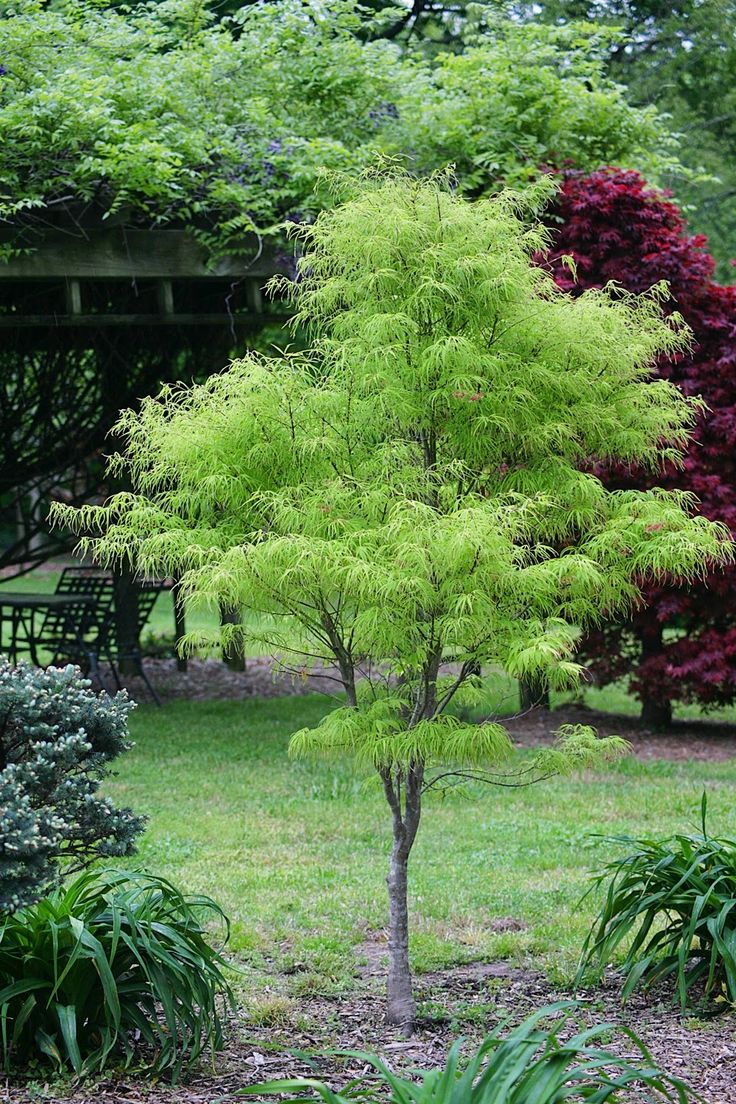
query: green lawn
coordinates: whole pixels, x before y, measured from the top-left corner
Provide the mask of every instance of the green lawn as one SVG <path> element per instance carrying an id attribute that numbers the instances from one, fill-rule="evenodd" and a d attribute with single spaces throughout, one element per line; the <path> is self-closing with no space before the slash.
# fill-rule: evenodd
<path id="1" fill-rule="evenodd" d="M 386 913 L 384 878 L 389 844 L 389 822 L 382 795 L 347 765 L 289 761 L 286 751 L 289 735 L 300 725 L 315 723 L 327 705 L 321 697 L 231 702 L 178 703 L 161 710 L 142 705 L 131 719 L 136 748 L 120 761 L 118 778 L 110 786 L 116 797 L 151 816 L 138 861 L 191 891 L 206 891 L 222 903 L 234 921 L 232 946 L 245 968 L 248 991 L 275 984 L 293 997 L 306 992 L 338 992 L 350 984 L 356 944 L 383 925 Z M 429 797 L 412 861 L 413 962 L 419 973 L 470 958 L 532 960 L 557 978 L 569 978 L 594 902 L 578 905 L 588 870 L 611 851 L 594 833 L 643 832 L 655 834 L 696 826 L 702 787 L 708 786 L 711 830 L 736 833 L 736 808 L 733 801 L 736 760 L 718 764 L 626 761 L 600 774 L 554 781 L 518 791 L 476 788 L 461 796 Z M 528 926 L 523 932 L 492 934 L 490 920 L 512 916 Z"/>
<path id="2" fill-rule="evenodd" d="M 581 696 L 592 709 L 631 715 L 639 713 L 639 703 L 629 696 L 624 685 L 617 684 L 600 689 L 586 686 Z M 173 639 L 174 622 L 171 592 L 162 592 L 157 599 L 143 637 L 144 645 L 147 638 L 164 636 Z M 499 674 L 490 685 L 488 705 L 478 710 L 478 715 L 485 714 L 500 705 L 499 712 L 503 714 L 513 713 L 517 709 L 518 693 L 515 683 Z M 0 588 L 12 591 L 31 591 L 39 593 L 54 593 L 60 572 L 43 569 L 12 580 L 0 580 Z M 213 611 L 200 607 L 190 611 L 187 616 L 187 631 L 211 630 L 217 626 L 217 617 Z M 702 719 L 703 711 L 696 705 L 685 705 L 677 703 L 675 707 L 675 718 L 690 719 Z M 736 706 L 714 710 L 707 716 L 715 721 L 736 724 Z M 246 642 L 245 653 L 252 656 L 261 655 L 267 650 L 257 644 Z M 246 621 L 262 631 L 263 622 L 257 615 L 245 612 Z M 572 695 L 552 693 L 552 706 L 570 700 Z M 0 642 L 0 652 L 4 641 L 7 645 L 7 626 Z"/>

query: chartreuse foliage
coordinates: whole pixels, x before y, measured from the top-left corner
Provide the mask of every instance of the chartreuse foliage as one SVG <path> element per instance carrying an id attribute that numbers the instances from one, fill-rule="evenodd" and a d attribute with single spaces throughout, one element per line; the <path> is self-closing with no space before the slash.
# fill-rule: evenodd
<path id="1" fill-rule="evenodd" d="M 94 1072 L 114 1063 L 137 1064 L 175 1078 L 209 1045 L 216 1047 L 222 1042 L 220 999 L 232 999 L 222 970 L 224 959 L 206 941 L 203 923 L 211 919 L 227 923 L 219 907 L 208 897 L 185 897 L 166 880 L 128 872 L 88 872 L 0 923 L 0 1053 L 5 1071 L 21 1067 L 38 1058 L 79 1074 Z"/>
<path id="2" fill-rule="evenodd" d="M 706 797 L 702 802 L 702 834 L 677 833 L 668 839 L 617 837 L 608 842 L 626 845 L 627 854 L 606 864 L 594 880 L 594 887 L 605 887 L 605 899 L 586 939 L 578 978 L 591 971 L 601 972 L 622 945 L 627 945 L 623 966 L 626 978 L 622 993 L 625 1000 L 635 988 L 672 980 L 676 983 L 676 994 L 682 1007 L 705 1001 L 725 1009 L 736 1003 L 736 839 L 709 836 L 706 826 Z"/>
<path id="3" fill-rule="evenodd" d="M 488 1035 L 466 1062 L 462 1062 L 462 1040 L 455 1041 L 442 1068 L 419 1072 L 419 1079 L 400 1076 L 374 1055 L 348 1052 L 349 1057 L 358 1058 L 372 1071 L 337 1092 L 316 1079 L 281 1080 L 248 1086 L 241 1095 L 284 1094 L 289 1104 L 308 1104 L 317 1100 L 329 1104 L 362 1104 L 387 1099 L 393 1104 L 531 1104 L 562 1104 L 567 1100 L 590 1101 L 597 1104 L 622 1100 L 627 1088 L 647 1087 L 648 1099 L 686 1103 L 692 1098 L 686 1084 L 663 1073 L 655 1064 L 643 1043 L 630 1032 L 626 1041 L 638 1051 L 636 1058 L 618 1056 L 603 1045 L 613 1025 L 601 1025 L 579 1031 L 567 1038 L 559 1037 L 576 1010 L 574 1002 L 561 1002 L 539 1010 L 510 1031 L 503 1023 Z"/>
<path id="4" fill-rule="evenodd" d="M 221 4 L 187 0 L 109 7 L 85 0 L 20 0 L 0 18 L 0 217 L 43 230 L 67 208 L 74 220 L 115 216 L 130 224 L 189 226 L 214 250 L 257 247 L 251 232 L 274 233 L 282 217 L 308 218 L 330 198 L 318 179 L 324 166 L 357 173 L 380 152 L 405 156 L 423 173 L 455 161 L 462 186 L 476 189 L 536 172 L 541 164 L 574 163 L 588 170 L 606 163 L 638 164 L 654 174 L 671 160 L 665 126 L 652 110 L 629 106 L 621 87 L 603 78 L 599 32 L 592 25 L 563 29 L 521 27 L 496 13 L 492 28 L 474 38 L 462 55 L 414 56 L 388 41 L 374 41 L 356 0 L 287 0 L 244 7 L 234 20 L 220 20 Z"/>
<path id="5" fill-rule="evenodd" d="M 573 684 L 580 672 L 572 657 L 579 626 L 635 602 L 641 582 L 674 573 L 688 579 L 729 556 L 726 531 L 694 514 L 691 497 L 664 491 L 611 493 L 577 465 L 590 458 L 617 458 L 654 467 L 683 448 L 698 406 L 665 381 L 650 379 L 654 357 L 681 349 L 687 340 L 676 316 L 660 316 L 661 288 L 639 298 L 604 288 L 570 300 L 532 260 L 547 238 L 528 218 L 543 196 L 539 189 L 468 204 L 440 178 L 421 183 L 392 172 L 362 181 L 340 206 L 300 232 L 306 253 L 294 295 L 297 322 L 313 331 L 313 349 L 304 359 L 247 357 L 199 387 L 168 389 L 122 418 L 118 429 L 128 444 L 114 466 L 126 472 L 136 490 L 79 513 L 59 507 L 55 516 L 94 534 L 82 543 L 103 562 L 129 555 L 143 569 L 180 573 L 190 599 L 255 609 L 273 617 L 272 645 L 296 652 L 302 665 L 323 661 L 338 665 L 348 704 L 293 738 L 293 750 L 352 754 L 382 769 L 417 764 L 481 765 L 497 762 L 510 745 L 500 725 L 472 726 L 446 714 L 450 703 L 472 700 L 481 682 L 478 666 L 496 664 L 517 677 L 543 676 L 554 688 Z M 620 749 L 620 742 L 594 744 L 587 729 L 561 733 L 572 762 Z"/>

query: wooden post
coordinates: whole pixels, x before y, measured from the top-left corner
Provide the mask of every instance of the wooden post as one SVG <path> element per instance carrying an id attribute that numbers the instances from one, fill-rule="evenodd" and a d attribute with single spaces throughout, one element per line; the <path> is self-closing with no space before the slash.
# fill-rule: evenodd
<path id="1" fill-rule="evenodd" d="M 255 314 L 260 314 L 263 312 L 262 291 L 260 281 L 256 279 L 247 279 L 245 283 L 245 295 L 246 301 L 249 311 Z"/>
<path id="2" fill-rule="evenodd" d="M 82 311 L 81 286 L 79 279 L 73 278 L 68 278 L 65 287 L 67 312 L 72 315 L 81 315 Z"/>
<path id="3" fill-rule="evenodd" d="M 187 658 L 179 653 L 179 643 L 186 631 L 185 620 L 185 606 L 179 590 L 179 581 L 177 580 L 172 589 L 172 594 L 174 614 L 175 647 L 176 651 L 176 664 L 178 672 L 187 672 L 188 664 Z"/>
<path id="4" fill-rule="evenodd" d="M 174 313 L 174 305 L 173 288 L 171 280 L 164 279 L 157 282 L 157 297 L 159 310 L 161 314 L 168 315 Z"/>

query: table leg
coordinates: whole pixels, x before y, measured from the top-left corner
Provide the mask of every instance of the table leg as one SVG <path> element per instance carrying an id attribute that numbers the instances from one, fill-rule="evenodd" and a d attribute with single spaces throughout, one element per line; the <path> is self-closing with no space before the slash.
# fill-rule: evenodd
<path id="1" fill-rule="evenodd" d="M 29 617 L 28 626 L 26 630 L 28 644 L 32 663 L 36 666 L 40 666 L 36 644 L 35 629 L 35 609 L 31 608 L 29 612 Z"/>
<path id="2" fill-rule="evenodd" d="M 20 617 L 20 612 L 17 608 L 13 608 L 11 612 L 11 638 L 9 652 L 11 661 L 15 666 L 18 662 L 18 633 Z"/>

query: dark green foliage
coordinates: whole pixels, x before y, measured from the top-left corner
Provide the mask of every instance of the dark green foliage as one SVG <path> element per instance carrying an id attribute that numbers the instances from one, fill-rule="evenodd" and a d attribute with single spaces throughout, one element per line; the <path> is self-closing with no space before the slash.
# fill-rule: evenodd
<path id="1" fill-rule="evenodd" d="M 620 945 L 633 936 L 622 967 L 626 977 L 622 995 L 625 1000 L 638 985 L 648 987 L 674 978 L 681 1007 L 704 1001 L 718 1002 L 725 1007 L 736 1002 L 736 840 L 710 837 L 706 829 L 706 800 L 702 804 L 702 835 L 676 834 L 666 841 L 616 836 L 611 842 L 623 843 L 632 849 L 623 857 L 606 864 L 594 880 L 594 886 L 607 885 L 606 898 L 584 945 L 578 982 L 592 969 L 600 973 Z"/>
<path id="2" fill-rule="evenodd" d="M 4 240 L 0 253 L 33 245 L 52 223 L 74 232 L 109 216 L 136 226 L 187 226 L 214 255 L 234 250 L 253 257 L 262 238 L 281 237 L 281 220 L 307 221 L 331 198 L 321 175 L 324 167 L 353 173 L 373 163 L 377 152 L 407 158 L 421 174 L 454 162 L 462 189 L 477 189 L 534 175 L 539 164 L 574 162 L 585 170 L 633 160 L 646 171 L 671 163 L 672 143 L 661 120 L 648 108 L 631 108 L 618 86 L 601 78 L 599 32 L 594 28 L 558 29 L 522 27 L 499 11 L 492 30 L 477 36 L 462 56 L 441 51 L 434 60 L 384 41 L 366 41 L 388 21 L 374 22 L 357 0 L 281 0 L 244 6 L 234 20 L 221 20 L 222 1 L 119 4 L 116 10 L 85 0 L 50 5 L 44 0 L 20 0 L 0 11 L 0 213 L 15 234 L 11 244 Z"/>
<path id="3" fill-rule="evenodd" d="M 0 1050 L 5 1070 L 22 1068 L 35 1058 L 81 1074 L 96 1071 L 116 1062 L 168 1073 L 173 1079 L 209 1045 L 216 1049 L 223 1039 L 219 1000 L 233 1001 L 222 972 L 223 958 L 205 942 L 202 920 L 207 914 L 228 926 L 223 912 L 207 897 L 185 897 L 164 879 L 127 872 L 107 871 L 101 874 L 83 873 L 67 887 L 5 919 L 0 931 Z"/>
<path id="4" fill-rule="evenodd" d="M 686 1085 L 658 1070 L 643 1044 L 630 1032 L 627 1040 L 640 1052 L 642 1063 L 613 1054 L 599 1044 L 612 1026 L 598 1025 L 563 1039 L 564 1028 L 577 1007 L 573 1002 L 563 1002 L 543 1008 L 505 1035 L 503 1024 L 488 1036 L 465 1064 L 461 1058 L 461 1039 L 452 1046 L 444 1068 L 420 1072 L 416 1081 L 397 1076 L 378 1058 L 369 1054 L 352 1054 L 375 1070 L 375 1075 L 350 1083 L 342 1092 L 334 1092 L 324 1083 L 309 1079 L 277 1081 L 247 1087 L 242 1093 L 249 1095 L 284 1093 L 294 1102 L 322 1100 L 329 1104 L 390 1100 L 391 1104 L 532 1104 L 560 1104 L 567 1100 L 588 1101 L 598 1104 L 623 1100 L 620 1091 L 635 1086 L 650 1089 L 649 1100 L 660 1099 L 686 1104 L 691 1098 Z M 545 1030 L 543 1022 L 560 1011 L 564 1014 Z"/>
<path id="5" fill-rule="evenodd" d="M 127 808 L 116 808 L 110 800 L 96 795 L 99 784 L 109 772 L 109 763 L 129 747 L 127 720 L 132 704 L 122 692 L 111 699 L 107 694 L 95 694 L 76 667 L 37 669 L 25 663 L 15 667 L 6 662 L 0 662 L 0 913 L 13 911 L 39 898 L 53 884 L 62 861 L 68 870 L 77 870 L 97 857 L 130 855 L 145 821 Z"/>
<path id="6" fill-rule="evenodd" d="M 140 644 L 142 657 L 171 659 L 176 658 L 177 654 L 176 637 L 175 632 L 157 631 L 150 629 L 142 636 Z"/>
<path id="7" fill-rule="evenodd" d="M 588 19 L 597 22 L 606 75 L 626 86 L 633 104 L 652 104 L 670 116 L 670 129 L 679 135 L 679 156 L 692 175 L 684 180 L 679 172 L 663 174 L 658 181 L 672 186 L 695 231 L 709 235 L 709 247 L 719 263 L 718 280 L 731 284 L 734 274 L 729 262 L 736 252 L 736 86 L 733 77 L 736 66 L 736 3 L 732 0 L 545 0 L 543 4 L 524 4 L 524 17 L 533 23 L 541 19 L 557 26 Z M 621 33 L 607 39 L 603 25 L 616 26 Z M 515 0 L 513 10 L 520 11 Z"/>

